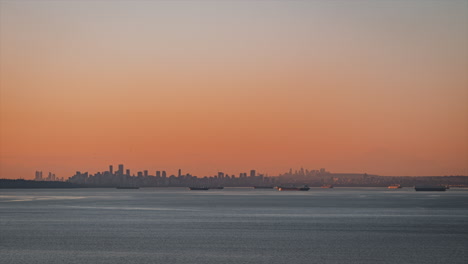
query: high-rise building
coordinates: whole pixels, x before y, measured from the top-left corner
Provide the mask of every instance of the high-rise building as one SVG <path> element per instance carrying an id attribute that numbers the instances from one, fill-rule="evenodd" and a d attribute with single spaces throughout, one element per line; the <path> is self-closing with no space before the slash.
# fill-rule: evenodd
<path id="1" fill-rule="evenodd" d="M 42 181 L 42 171 L 36 171 L 35 174 L 35 180 L 38 181 Z"/>
<path id="2" fill-rule="evenodd" d="M 123 164 L 119 164 L 118 166 L 118 170 L 120 174 L 123 174 L 124 172 L 124 165 Z"/>
<path id="3" fill-rule="evenodd" d="M 165 178 L 166 178 L 166 171 L 162 171 L 162 177 Z"/>
<path id="4" fill-rule="evenodd" d="M 251 170 L 250 173 L 250 177 L 255 177 L 256 175 L 256 171 L 255 170 Z"/>
<path id="5" fill-rule="evenodd" d="M 156 171 L 156 177 L 161 177 L 161 171 Z"/>
<path id="6" fill-rule="evenodd" d="M 144 170 L 144 176 L 147 177 L 148 175 L 148 170 Z"/>
<path id="7" fill-rule="evenodd" d="M 109 165 L 109 170 L 110 174 L 113 174 L 113 166 L 111 165 Z"/>
<path id="8" fill-rule="evenodd" d="M 218 178 L 224 178 L 224 173 L 222 172 L 218 172 Z"/>
<path id="9" fill-rule="evenodd" d="M 181 177 L 181 169 L 179 169 L 178 172 L 178 177 Z"/>
<path id="10" fill-rule="evenodd" d="M 140 177 L 144 176 L 143 175 L 143 174 L 140 170 L 138 173 L 137 171 L 137 176 Z"/>
<path id="11" fill-rule="evenodd" d="M 129 176 L 130 176 L 130 169 L 127 169 L 126 171 L 126 175 Z"/>

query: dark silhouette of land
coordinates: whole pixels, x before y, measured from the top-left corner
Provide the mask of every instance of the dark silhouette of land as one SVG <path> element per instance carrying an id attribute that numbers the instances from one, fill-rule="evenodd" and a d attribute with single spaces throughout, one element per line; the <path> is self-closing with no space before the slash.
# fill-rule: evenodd
<path id="1" fill-rule="evenodd" d="M 13 179 L 15 180 L 9 179 L 0 179 L 0 189 L 16 189 L 43 188 L 77 188 L 84 187 L 81 185 L 75 184 L 70 182 L 54 181 L 37 181 L 33 180 Z"/>

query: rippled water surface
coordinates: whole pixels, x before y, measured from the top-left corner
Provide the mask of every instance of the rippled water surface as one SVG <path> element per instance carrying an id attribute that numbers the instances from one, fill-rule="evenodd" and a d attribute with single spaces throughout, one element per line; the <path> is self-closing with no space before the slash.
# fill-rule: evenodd
<path id="1" fill-rule="evenodd" d="M 0 263 L 226 263 L 468 263 L 468 189 L 451 189 L 445 192 L 417 192 L 409 188 L 390 190 L 383 188 L 341 188 L 327 189 L 313 188 L 307 192 L 279 192 L 275 190 L 257 190 L 246 188 L 227 188 L 223 190 L 193 191 L 182 188 L 144 188 L 136 190 L 101 189 L 80 189 L 0 190 Z"/>

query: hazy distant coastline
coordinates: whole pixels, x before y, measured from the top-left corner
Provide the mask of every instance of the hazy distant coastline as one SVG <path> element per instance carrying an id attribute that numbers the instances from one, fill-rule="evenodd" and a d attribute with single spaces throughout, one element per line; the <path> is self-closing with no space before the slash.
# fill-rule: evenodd
<path id="1" fill-rule="evenodd" d="M 193 185 L 237 187 L 251 187 L 257 185 L 266 186 L 289 185 L 297 185 L 306 184 L 311 187 L 320 187 L 327 183 L 319 178 L 313 179 L 282 179 L 279 177 L 270 177 L 275 180 L 273 182 L 263 183 L 256 179 L 248 179 L 241 181 L 237 181 L 213 179 L 200 179 L 200 181 L 178 179 L 175 177 L 167 181 L 157 181 L 154 176 L 147 176 L 152 178 L 143 179 L 130 176 L 125 185 L 119 182 L 111 183 L 112 182 L 99 184 L 93 183 L 82 183 L 80 184 L 67 181 L 41 181 L 18 179 L 0 179 L 0 189 L 21 189 L 50 188 L 114 188 L 120 186 L 157 187 L 188 187 Z M 422 176 L 394 177 L 390 176 L 352 177 L 343 176 L 343 174 L 332 174 L 334 181 L 332 185 L 335 187 L 384 187 L 397 184 L 403 187 L 412 187 L 416 185 L 438 185 L 454 187 L 468 187 L 468 176 Z"/>

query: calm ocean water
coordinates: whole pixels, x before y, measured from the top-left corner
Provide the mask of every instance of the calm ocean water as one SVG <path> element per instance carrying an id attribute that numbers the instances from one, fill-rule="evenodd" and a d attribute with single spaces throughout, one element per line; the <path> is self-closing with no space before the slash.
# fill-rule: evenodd
<path id="1" fill-rule="evenodd" d="M 0 190 L 0 263 L 113 263 L 303 263 L 468 263 L 468 189 L 451 189 L 445 192 L 416 192 L 410 188 L 391 190 L 383 188 L 341 188 L 327 189 L 313 188 L 307 192 L 279 192 L 275 190 L 257 190 L 246 188 L 226 188 L 222 190 L 192 191 L 182 188 L 145 188 L 137 190 L 99 189 L 25 190 Z"/>

